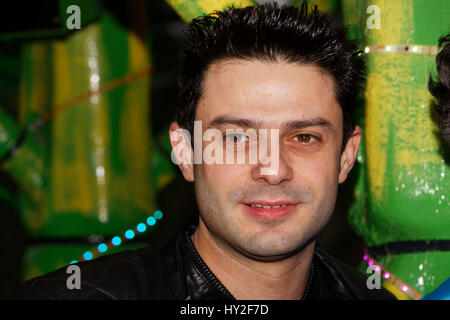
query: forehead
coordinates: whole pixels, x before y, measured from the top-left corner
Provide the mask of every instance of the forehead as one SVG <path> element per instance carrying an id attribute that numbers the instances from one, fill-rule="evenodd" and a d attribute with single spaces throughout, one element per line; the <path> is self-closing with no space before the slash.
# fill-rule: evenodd
<path id="1" fill-rule="evenodd" d="M 230 60 L 212 64 L 205 74 L 203 85 L 202 97 L 197 105 L 196 120 L 208 121 L 224 115 L 240 118 L 253 119 L 265 123 L 270 127 L 280 125 L 282 122 L 320 117 L 325 118 L 338 127 L 342 119 L 342 113 L 335 94 L 335 85 L 332 77 L 314 65 L 300 65 L 284 62 L 270 62 L 235 60 Z"/>

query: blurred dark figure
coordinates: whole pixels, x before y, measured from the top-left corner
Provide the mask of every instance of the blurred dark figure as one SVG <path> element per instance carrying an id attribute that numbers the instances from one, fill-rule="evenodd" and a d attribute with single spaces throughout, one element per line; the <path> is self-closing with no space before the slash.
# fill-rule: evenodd
<path id="1" fill-rule="evenodd" d="M 446 142 L 450 144 L 450 33 L 439 40 L 439 45 L 442 49 L 436 59 L 436 63 L 439 79 L 434 80 L 431 76 L 428 84 L 430 93 L 437 99 L 437 103 L 434 106 L 434 111 L 436 115 L 436 119 L 441 133 Z"/>

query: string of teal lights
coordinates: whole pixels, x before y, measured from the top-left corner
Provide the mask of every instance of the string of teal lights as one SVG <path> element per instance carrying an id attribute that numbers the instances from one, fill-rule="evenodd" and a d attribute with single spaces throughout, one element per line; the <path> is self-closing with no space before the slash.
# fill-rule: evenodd
<path id="1" fill-rule="evenodd" d="M 158 220 L 162 219 L 163 215 L 162 210 L 156 210 L 152 216 L 150 216 L 146 219 L 146 223 L 141 222 L 133 229 L 129 229 L 124 232 L 123 235 L 114 236 L 110 242 L 111 248 L 120 246 L 120 245 L 129 240 L 132 240 L 137 234 L 144 233 L 148 229 L 147 225 L 150 227 L 154 226 Z M 97 252 L 96 255 L 99 253 L 101 254 L 107 252 L 110 247 L 108 247 L 108 244 L 103 242 L 98 245 L 96 249 Z M 93 259 L 95 251 L 93 249 L 88 251 L 84 252 L 82 256 L 82 260 L 87 261 Z M 79 262 L 78 260 L 73 260 L 69 263 L 72 264 Z"/>

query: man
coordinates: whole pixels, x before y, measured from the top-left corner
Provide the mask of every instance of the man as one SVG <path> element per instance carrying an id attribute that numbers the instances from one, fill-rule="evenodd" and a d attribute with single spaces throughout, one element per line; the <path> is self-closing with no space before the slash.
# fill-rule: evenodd
<path id="1" fill-rule="evenodd" d="M 369 289 L 364 275 L 329 256 L 317 246 L 315 237 L 328 221 L 335 205 L 338 184 L 344 182 L 354 163 L 361 136 L 360 128 L 355 125 L 353 114 L 356 96 L 364 81 L 364 65 L 353 44 L 345 39 L 345 30 L 341 29 L 326 15 L 304 5 L 299 9 L 266 5 L 241 9 L 233 8 L 194 20 L 190 26 L 179 82 L 181 101 L 177 122 L 171 125 L 170 134 L 174 157 L 185 179 L 194 183 L 200 215 L 198 226 L 193 225 L 184 230 L 158 254 L 151 253 L 149 248 L 103 257 L 90 262 L 80 263 L 82 281 L 80 290 L 67 290 L 65 268 L 29 281 L 22 286 L 19 296 L 24 298 L 107 299 L 393 299 L 392 295 L 381 289 Z M 250 162 L 251 153 L 258 149 L 260 158 Z M 237 160 L 243 153 L 246 161 Z"/>

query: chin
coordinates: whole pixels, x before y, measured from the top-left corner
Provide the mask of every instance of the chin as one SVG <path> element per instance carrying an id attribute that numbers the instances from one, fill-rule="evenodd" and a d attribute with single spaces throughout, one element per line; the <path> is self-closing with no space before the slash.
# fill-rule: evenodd
<path id="1" fill-rule="evenodd" d="M 262 234 L 253 236 L 243 242 L 242 251 L 255 260 L 268 261 L 272 261 L 291 256 L 301 251 L 309 245 L 314 238 L 303 237 L 296 234 L 292 236 L 280 235 L 273 235 Z"/>

